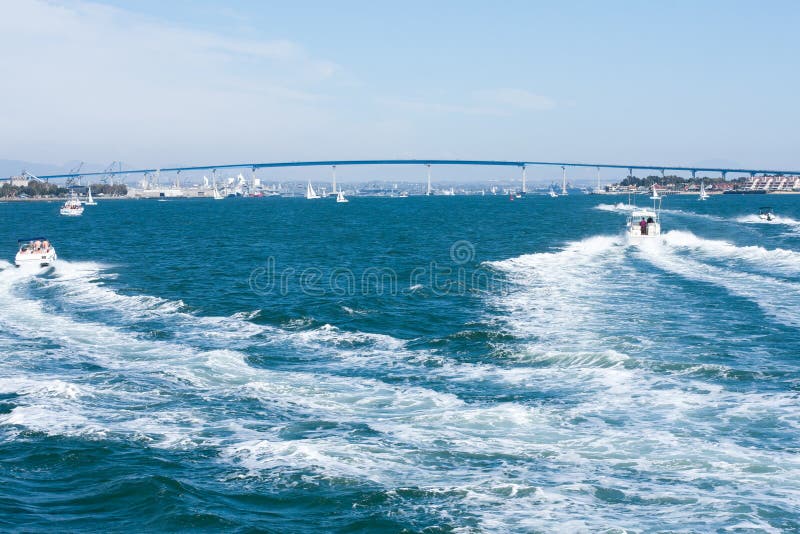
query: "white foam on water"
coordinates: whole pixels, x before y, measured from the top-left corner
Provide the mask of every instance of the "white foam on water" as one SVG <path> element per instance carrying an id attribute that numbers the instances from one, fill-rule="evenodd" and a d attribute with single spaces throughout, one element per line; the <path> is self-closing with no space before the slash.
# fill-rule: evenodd
<path id="1" fill-rule="evenodd" d="M 246 339 L 263 333 L 269 329 L 250 322 L 261 311 L 240 312 L 230 317 L 202 316 L 187 312 L 185 303 L 180 300 L 174 301 L 146 295 L 125 295 L 97 282 L 108 276 L 104 271 L 107 267 L 100 264 L 85 262 L 60 262 L 57 267 L 54 278 L 40 280 L 40 284 L 58 289 L 61 299 L 72 308 L 81 307 L 87 310 L 95 311 L 103 309 L 123 316 L 126 322 L 133 323 L 149 320 L 166 320 L 168 325 L 176 327 L 182 335 L 205 339 L 215 338 L 223 341 L 238 338 Z"/>
<path id="2" fill-rule="evenodd" d="M 0 377 L 0 393 L 6 394 L 13 393 L 21 395 L 39 395 L 49 397 L 60 397 L 72 400 L 78 399 L 80 396 L 92 395 L 84 390 L 84 388 L 76 384 L 67 382 L 56 378 L 49 380 L 34 380 L 24 377 Z"/>
<path id="3" fill-rule="evenodd" d="M 253 368 L 238 350 L 195 347 L 184 342 L 148 340 L 119 326 L 83 321 L 48 311 L 42 302 L 16 296 L 14 289 L 32 279 L 0 272 L 0 306 L 15 313 L 0 315 L 0 329 L 15 332 L 23 339 L 48 338 L 65 348 L 53 356 L 71 362 L 92 362 L 127 378 L 99 386 L 74 379 L 20 376 L 16 363 L 35 354 L 0 360 L 0 391 L 18 393 L 17 406 L 0 418 L 0 424 L 69 435 L 138 439 L 156 447 L 181 448 L 209 445 L 219 449 L 221 461 L 243 469 L 247 476 L 270 477 L 285 483 L 302 474 L 304 480 L 343 479 L 381 485 L 389 491 L 408 486 L 442 496 L 441 514 L 456 510 L 477 518 L 480 530 L 548 529 L 556 525 L 588 530 L 617 526 L 636 531 L 671 524 L 719 524 L 720 518 L 740 518 L 731 524 L 759 524 L 757 517 L 741 519 L 740 502 L 792 509 L 800 492 L 800 459 L 788 452 L 751 447 L 734 439 L 743 424 L 775 416 L 786 429 L 798 429 L 797 401 L 789 394 L 744 393 L 685 377 L 658 376 L 644 368 L 626 368 L 630 355 L 607 344 L 601 329 L 631 290 L 612 284 L 640 278 L 630 256 L 647 259 L 646 249 L 628 247 L 614 237 L 598 237 L 566 245 L 563 250 L 527 256 L 490 264 L 516 282 L 516 290 L 500 297 L 487 297 L 502 314 L 506 328 L 526 339 L 525 353 L 516 362 L 537 365 L 507 368 L 486 364 L 463 364 L 443 355 L 410 350 L 403 341 L 385 335 L 343 331 L 331 325 L 293 332 L 269 329 L 270 338 L 249 340 L 250 348 L 261 343 L 325 351 L 348 365 L 387 366 L 390 361 L 444 382 L 444 387 L 485 376 L 543 393 L 556 391 L 563 402 L 466 401 L 447 391 L 369 378 L 334 375 L 328 365 L 313 373 Z M 247 321 L 246 317 L 204 318 L 156 306 L 159 317 L 191 336 L 212 324 Z M 704 263 L 678 255 L 687 245 L 665 245 L 658 260 L 678 270 L 686 260 L 704 267 Z M 132 319 L 153 311 L 152 303 L 120 299 Z M 196 410 L 180 410 L 173 401 L 185 394 L 203 400 Z M 627 500 L 608 504 L 597 487 L 617 491 Z M 739 282 L 739 273 L 716 267 L 731 286 Z M 87 304 L 101 295 L 93 294 L 96 283 L 86 279 Z M 637 505 L 631 502 L 655 503 L 661 495 L 671 504 Z M 238 411 L 223 405 L 224 399 L 235 399 Z M 134 402 L 145 409 L 126 409 L 123 404 Z"/>
<path id="4" fill-rule="evenodd" d="M 765 313 L 781 324 L 793 327 L 800 327 L 800 284 L 775 278 L 765 275 L 733 270 L 719 267 L 676 254 L 676 247 L 670 246 L 670 241 L 684 242 L 686 234 L 669 232 L 665 237 L 664 243 L 645 243 L 638 249 L 639 257 L 666 271 L 684 278 L 701 282 L 724 288 L 731 294 L 744 298 L 756 304 Z M 732 251 L 743 258 L 748 257 L 753 251 Z"/>
<path id="5" fill-rule="evenodd" d="M 664 208 L 660 210 L 662 214 L 663 213 L 696 218 L 721 222 L 727 220 L 721 217 L 709 214 L 701 213 L 690 211 L 675 209 Z"/>
<path id="6" fill-rule="evenodd" d="M 563 356 L 573 358 L 590 359 L 605 351 L 596 351 L 606 318 L 601 312 L 617 291 L 612 281 L 622 273 L 631 271 L 625 260 L 627 246 L 622 237 L 598 236 L 568 244 L 560 251 L 525 255 L 507 260 L 488 263 L 488 266 L 505 274 L 514 285 L 512 290 L 502 295 L 490 298 L 491 304 L 497 308 L 510 333 L 536 339 L 535 345 L 540 351 L 525 356 L 533 359 Z M 620 360 L 625 356 L 615 353 L 613 359 Z"/>
<path id="7" fill-rule="evenodd" d="M 632 211 L 636 207 L 632 205 L 620 202 L 615 204 L 599 204 L 594 207 L 594 209 L 602 211 L 607 211 L 625 213 Z"/>
<path id="8" fill-rule="evenodd" d="M 690 232 L 684 231 L 670 231 L 663 235 L 663 241 L 669 246 L 675 249 L 684 249 L 701 254 L 704 258 L 713 259 L 731 259 L 742 260 L 757 266 L 771 271 L 792 274 L 800 274 L 800 253 L 782 248 L 769 249 L 759 246 L 738 246 L 726 241 L 701 238 Z"/>

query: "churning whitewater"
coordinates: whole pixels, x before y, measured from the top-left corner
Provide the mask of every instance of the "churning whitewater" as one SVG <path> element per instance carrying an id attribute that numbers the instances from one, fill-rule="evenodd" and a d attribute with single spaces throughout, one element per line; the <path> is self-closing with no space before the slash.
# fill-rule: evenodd
<path id="1" fill-rule="evenodd" d="M 667 198 L 658 241 L 630 244 L 622 234 L 627 208 L 592 196 L 551 199 L 543 196 L 511 202 L 504 198 L 356 198 L 346 206 L 290 200 L 106 202 L 94 208 L 93 220 L 59 221 L 48 204 L 0 205 L 11 228 L 4 229 L 7 257 L 13 256 L 13 241 L 35 221 L 58 247 L 56 266 L 35 273 L 0 263 L 0 476 L 1 528 L 40 529 L 56 520 L 65 530 L 157 528 L 239 529 L 254 527 L 277 531 L 419 531 L 656 530 L 782 531 L 800 529 L 800 378 L 800 235 L 791 227 L 800 216 L 791 199 L 779 199 L 777 220 L 759 225 L 754 199 L 717 197 L 701 204 L 693 198 Z M 319 272 L 310 283 L 300 273 Z"/>

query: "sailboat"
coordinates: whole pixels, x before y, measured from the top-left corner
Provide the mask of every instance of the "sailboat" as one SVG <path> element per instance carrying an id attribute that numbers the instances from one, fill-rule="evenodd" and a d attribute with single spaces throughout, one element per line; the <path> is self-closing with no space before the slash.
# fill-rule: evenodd
<path id="1" fill-rule="evenodd" d="M 559 196 L 553 189 L 552 186 L 551 186 L 548 193 L 551 198 L 555 198 Z"/>
<path id="2" fill-rule="evenodd" d="M 216 186 L 213 189 L 213 196 L 214 200 L 222 200 L 225 198 L 220 192 Z"/>
<path id="3" fill-rule="evenodd" d="M 653 184 L 652 189 L 652 196 L 650 196 L 650 199 L 654 200 L 658 200 L 661 198 L 658 193 L 658 191 L 655 184 Z"/>
<path id="4" fill-rule="evenodd" d="M 337 193 L 336 200 L 337 203 L 346 203 L 350 201 L 345 197 L 343 192 L 340 189 Z"/>
<path id="5" fill-rule="evenodd" d="M 88 199 L 82 204 L 92 206 L 97 205 L 97 202 L 94 201 L 92 195 L 91 187 L 89 187 L 88 190 Z"/>
<path id="6" fill-rule="evenodd" d="M 309 180 L 307 187 L 306 195 L 306 199 L 318 199 L 320 198 L 315 191 Z M 338 201 L 338 196 L 337 199 Z"/>
<path id="7" fill-rule="evenodd" d="M 704 183 L 702 180 L 700 186 L 699 200 L 706 200 L 710 197 L 709 196 L 705 191 Z"/>

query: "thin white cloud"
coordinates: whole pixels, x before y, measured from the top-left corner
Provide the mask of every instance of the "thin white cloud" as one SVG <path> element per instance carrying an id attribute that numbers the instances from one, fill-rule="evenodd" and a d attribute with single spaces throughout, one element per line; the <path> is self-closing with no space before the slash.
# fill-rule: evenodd
<path id="1" fill-rule="evenodd" d="M 502 111 L 495 107 L 452 104 L 448 104 L 420 99 L 389 97 L 381 97 L 377 98 L 377 103 L 402 111 L 409 111 L 425 113 L 433 113 L 456 114 L 484 116 L 492 116 L 503 115 Z"/>
<path id="2" fill-rule="evenodd" d="M 264 152 L 264 147 L 288 147 L 308 129 L 319 128 L 330 116 L 329 109 L 319 109 L 318 104 L 327 101 L 326 87 L 341 69 L 334 62 L 314 57 L 300 44 L 285 40 L 256 40 L 184 27 L 101 4 L 80 1 L 64 3 L 33 0 L 17 0 L 4 5 L 0 19 L 0 70 L 5 80 L 0 86 L 0 112 L 2 157 L 58 161 L 72 158 L 153 162 L 162 159 L 190 161 L 218 156 L 225 160 Z"/>
<path id="3" fill-rule="evenodd" d="M 476 91 L 467 96 L 449 103 L 418 98 L 381 97 L 377 99 L 380 104 L 400 110 L 428 113 L 435 113 L 501 117 L 516 114 L 522 111 L 541 111 L 550 110 L 556 108 L 556 102 L 551 98 L 520 89 L 506 88 Z"/>
<path id="4" fill-rule="evenodd" d="M 551 98 L 522 89 L 508 88 L 500 88 L 489 90 L 479 91 L 474 94 L 478 99 L 495 105 L 500 107 L 521 110 L 538 111 L 554 109 L 557 103 Z"/>

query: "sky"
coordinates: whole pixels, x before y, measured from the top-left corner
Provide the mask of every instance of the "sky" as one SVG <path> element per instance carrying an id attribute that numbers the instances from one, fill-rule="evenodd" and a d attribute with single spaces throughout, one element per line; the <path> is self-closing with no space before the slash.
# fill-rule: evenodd
<path id="1" fill-rule="evenodd" d="M 105 164 L 114 160 L 138 167 L 303 160 L 409 158 L 493 159 L 800 169 L 798 146 L 800 68 L 800 3 L 792 1 L 498 1 L 299 1 L 295 2 L 194 0 L 80 1 L 0 0 L 0 159 L 56 164 L 77 160 Z"/>

